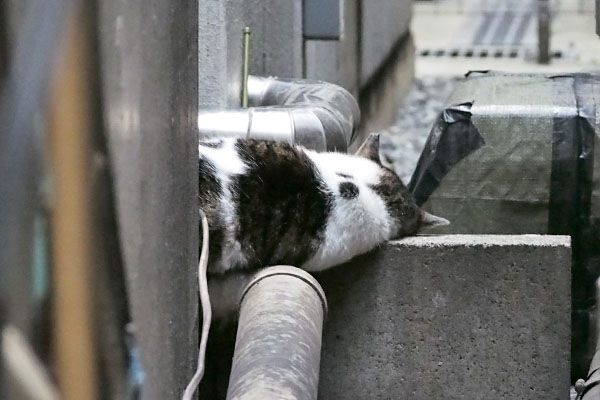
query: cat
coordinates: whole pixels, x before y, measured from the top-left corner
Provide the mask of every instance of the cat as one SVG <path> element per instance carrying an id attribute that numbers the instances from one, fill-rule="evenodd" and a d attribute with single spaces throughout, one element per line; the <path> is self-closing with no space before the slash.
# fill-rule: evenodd
<path id="1" fill-rule="evenodd" d="M 320 271 L 345 262 L 358 255 L 369 251 L 386 241 L 412 235 L 427 227 L 449 224 L 447 220 L 426 213 L 417 206 L 411 194 L 394 171 L 382 165 L 379 155 L 379 134 L 371 134 L 354 155 L 332 152 L 320 153 L 295 145 L 279 142 L 238 138 L 216 138 L 199 141 L 199 206 L 206 214 L 209 224 L 209 275 L 252 270 L 271 265 L 293 265 L 309 271 Z"/>

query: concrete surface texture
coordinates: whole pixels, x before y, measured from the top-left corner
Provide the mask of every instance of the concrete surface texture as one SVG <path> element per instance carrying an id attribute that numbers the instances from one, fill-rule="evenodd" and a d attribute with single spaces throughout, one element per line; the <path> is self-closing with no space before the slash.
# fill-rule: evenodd
<path id="1" fill-rule="evenodd" d="M 508 399 L 566 399 L 569 393 L 570 307 L 570 238 L 532 235 L 516 236 L 456 236 L 422 236 L 389 243 L 378 250 L 358 258 L 350 263 L 315 276 L 324 288 L 329 304 L 329 314 L 324 331 L 319 399 Z"/>

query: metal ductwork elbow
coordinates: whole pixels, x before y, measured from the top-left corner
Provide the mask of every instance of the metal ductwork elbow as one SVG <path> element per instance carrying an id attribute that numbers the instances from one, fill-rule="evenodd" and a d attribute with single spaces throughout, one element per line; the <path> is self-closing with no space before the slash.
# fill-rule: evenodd
<path id="1" fill-rule="evenodd" d="M 325 82 L 250 76 L 248 80 L 248 102 L 250 107 L 246 109 L 222 110 L 203 110 L 198 113 L 198 125 L 200 138 L 217 137 L 242 137 L 283 141 L 304 146 L 319 151 L 333 151 L 346 152 L 353 140 L 360 120 L 360 112 L 357 102 L 349 92 L 340 86 Z"/>

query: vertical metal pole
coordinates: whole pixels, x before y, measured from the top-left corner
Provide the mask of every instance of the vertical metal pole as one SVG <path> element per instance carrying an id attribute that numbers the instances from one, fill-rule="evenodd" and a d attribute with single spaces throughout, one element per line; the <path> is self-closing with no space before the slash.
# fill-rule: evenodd
<path id="1" fill-rule="evenodd" d="M 543 64 L 548 64 L 550 61 L 550 46 L 551 24 L 551 17 L 549 1 L 547 0 L 538 0 L 538 63 Z"/>
<path id="2" fill-rule="evenodd" d="M 277 399 L 300 400 L 317 400 L 323 319 L 327 308 L 324 292 L 316 280 L 308 273 L 295 267 L 285 266 L 277 266 L 264 269 L 255 275 L 243 291 L 235 350 L 227 395 L 227 400 L 273 400 Z"/>
<path id="3" fill-rule="evenodd" d="M 600 0 L 596 0 L 595 6 L 596 5 L 595 9 L 596 21 L 596 32 L 600 37 Z"/>
<path id="4" fill-rule="evenodd" d="M 249 49 L 250 31 L 250 27 L 245 27 L 243 31 L 243 65 L 242 88 L 242 108 L 248 108 L 248 81 L 249 71 L 248 73 L 249 65 Z"/>

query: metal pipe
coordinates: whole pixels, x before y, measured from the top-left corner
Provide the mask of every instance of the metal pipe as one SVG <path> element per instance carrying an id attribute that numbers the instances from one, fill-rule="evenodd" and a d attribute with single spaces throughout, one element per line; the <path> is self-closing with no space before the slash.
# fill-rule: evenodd
<path id="1" fill-rule="evenodd" d="M 242 84 L 242 108 L 248 108 L 248 80 L 249 54 L 250 28 L 246 26 L 243 31 L 243 61 Z"/>
<path id="2" fill-rule="evenodd" d="M 200 137 L 228 136 L 267 139 L 299 144 L 318 151 L 338 151 L 345 152 L 354 139 L 360 118 L 360 113 L 357 102 L 351 94 L 342 87 L 329 83 L 319 81 L 293 80 L 248 76 L 248 101 L 250 108 L 229 110 L 203 110 L 198 113 L 198 125 Z"/>
<path id="3" fill-rule="evenodd" d="M 273 399 L 304 400 L 317 400 L 323 320 L 327 310 L 327 303 L 323 290 L 317 281 L 307 272 L 291 266 L 276 266 L 264 269 L 256 274 L 242 292 L 240 304 L 240 316 L 227 396 L 227 400 L 269 400 Z"/>
<path id="4" fill-rule="evenodd" d="M 538 16 L 538 63 L 543 64 L 548 64 L 550 61 L 550 47 L 551 25 L 551 15 L 549 1 L 547 0 L 538 0 L 538 8 L 537 12 Z"/>
<path id="5" fill-rule="evenodd" d="M 600 0 L 596 0 L 595 8 L 596 24 L 596 32 L 600 37 Z"/>

